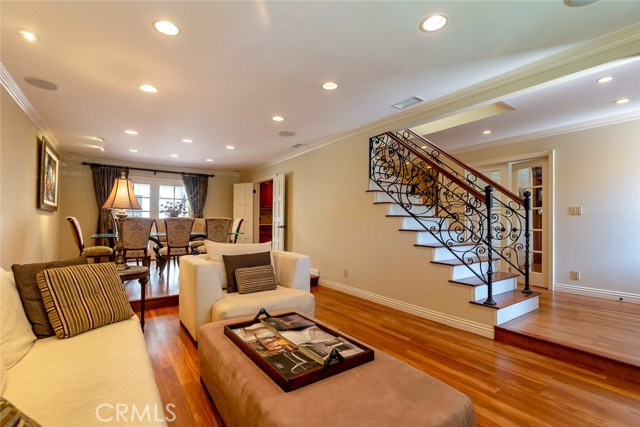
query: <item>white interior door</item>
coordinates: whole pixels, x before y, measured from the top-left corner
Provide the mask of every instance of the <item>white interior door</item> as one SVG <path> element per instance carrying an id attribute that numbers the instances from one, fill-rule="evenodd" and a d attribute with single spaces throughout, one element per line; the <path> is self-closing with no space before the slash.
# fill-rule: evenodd
<path id="1" fill-rule="evenodd" d="M 273 216 L 272 221 L 273 225 L 272 232 L 272 250 L 285 251 L 285 231 L 286 227 L 285 218 L 285 175 L 278 174 L 273 179 Z"/>
<path id="2" fill-rule="evenodd" d="M 512 191 L 522 196 L 525 191 L 531 192 L 530 231 L 531 229 L 530 246 L 531 255 L 530 260 L 530 285 L 552 289 L 551 276 L 551 258 L 550 249 L 550 229 L 551 213 L 550 192 L 548 186 L 549 178 L 547 170 L 547 158 L 536 159 L 536 160 L 512 163 Z"/>
<path id="3" fill-rule="evenodd" d="M 253 208 L 254 200 L 254 194 L 253 183 L 240 183 L 238 184 L 234 184 L 234 203 L 233 214 L 234 218 L 241 218 L 244 220 L 240 230 L 241 234 L 238 236 L 237 243 L 253 243 L 253 220 L 254 212 Z"/>

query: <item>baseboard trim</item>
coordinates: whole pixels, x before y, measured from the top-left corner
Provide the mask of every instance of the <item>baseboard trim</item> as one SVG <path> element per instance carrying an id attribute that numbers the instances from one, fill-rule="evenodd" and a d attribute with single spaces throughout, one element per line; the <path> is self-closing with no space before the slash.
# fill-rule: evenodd
<path id="1" fill-rule="evenodd" d="M 442 324 L 492 339 L 494 339 L 494 328 L 480 323 L 442 313 L 373 293 L 332 281 L 320 278 L 319 285 L 367 300 L 430 320 Z"/>
<path id="2" fill-rule="evenodd" d="M 557 283 L 554 286 L 554 291 L 570 293 L 591 297 L 616 300 L 637 304 L 640 304 L 640 294 L 637 294 L 600 289 Z"/>

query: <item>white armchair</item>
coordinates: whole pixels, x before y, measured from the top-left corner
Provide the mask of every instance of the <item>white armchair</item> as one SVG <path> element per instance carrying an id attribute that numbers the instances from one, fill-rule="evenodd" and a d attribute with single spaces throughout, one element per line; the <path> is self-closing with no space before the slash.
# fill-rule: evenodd
<path id="1" fill-rule="evenodd" d="M 276 277 L 278 284 L 277 289 L 245 294 L 226 292 L 226 273 L 221 254 L 235 255 L 270 251 L 270 244 L 228 244 L 207 242 L 207 255 L 188 255 L 180 257 L 180 276 L 179 317 L 181 322 L 196 342 L 198 338 L 198 329 L 203 324 L 219 320 L 254 315 L 262 308 L 271 311 L 291 309 L 313 316 L 315 308 L 315 300 L 310 291 L 310 262 L 308 256 L 291 252 L 275 251 L 271 252 Z"/>

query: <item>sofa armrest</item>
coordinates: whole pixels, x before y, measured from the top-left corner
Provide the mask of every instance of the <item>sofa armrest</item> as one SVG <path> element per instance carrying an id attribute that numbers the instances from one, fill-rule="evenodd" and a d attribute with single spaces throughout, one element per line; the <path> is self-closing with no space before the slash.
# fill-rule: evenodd
<path id="1" fill-rule="evenodd" d="M 310 292 L 310 260 L 309 256 L 292 252 L 280 251 L 272 251 L 276 277 L 279 285 L 291 288 L 294 288 Z"/>
<path id="2" fill-rule="evenodd" d="M 179 284 L 179 319 L 191 335 L 193 339 L 197 341 L 198 328 L 203 324 L 210 322 L 210 314 L 213 303 L 223 298 L 222 285 L 214 262 L 203 256 L 186 255 L 179 258 L 180 267 Z"/>

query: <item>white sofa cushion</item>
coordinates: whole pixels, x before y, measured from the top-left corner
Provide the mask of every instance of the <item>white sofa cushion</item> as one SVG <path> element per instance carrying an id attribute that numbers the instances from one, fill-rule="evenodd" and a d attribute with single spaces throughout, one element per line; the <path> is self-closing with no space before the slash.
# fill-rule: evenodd
<path id="1" fill-rule="evenodd" d="M 8 369 L 15 365 L 28 353 L 36 339 L 25 313 L 14 281 L 12 275 L 4 270 L 0 268 L 0 300 L 2 303 L 2 309 L 0 315 L 0 363 Z"/>
<path id="2" fill-rule="evenodd" d="M 231 293 L 224 292 L 224 297 L 213 304 L 211 308 L 211 316 L 210 321 L 214 321 L 233 318 L 256 315 L 261 308 L 265 308 L 269 311 L 284 310 L 289 309 L 298 311 L 312 316 L 314 315 L 315 303 L 314 296 L 310 292 L 298 289 L 281 286 L 277 286 L 277 289 L 247 294 Z"/>
<path id="3" fill-rule="evenodd" d="M 63 340 L 53 337 L 38 340 L 29 353 L 16 365 L 8 370 L 8 381 L 4 397 L 34 419 L 48 427 L 68 426 L 97 427 L 155 427 L 166 426 L 165 411 L 155 381 L 155 377 L 138 318 L 134 317 Z M 167 402 L 167 418 L 172 419 L 171 402 Z M 139 414 L 147 408 L 148 413 L 143 414 L 141 419 L 132 413 L 135 407 Z M 122 409 L 122 414 L 117 414 L 118 407 Z"/>

